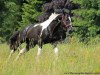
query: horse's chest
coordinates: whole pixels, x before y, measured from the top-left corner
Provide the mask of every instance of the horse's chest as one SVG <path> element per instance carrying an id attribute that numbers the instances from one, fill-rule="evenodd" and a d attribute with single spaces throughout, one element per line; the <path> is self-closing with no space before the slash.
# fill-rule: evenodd
<path id="1" fill-rule="evenodd" d="M 48 27 L 52 21 L 53 20 L 48 20 L 44 22 L 39 25 L 42 26 L 42 31 Z"/>
<path id="2" fill-rule="evenodd" d="M 42 39 L 47 38 L 49 36 L 49 32 L 47 28 L 43 30 L 42 33 Z"/>

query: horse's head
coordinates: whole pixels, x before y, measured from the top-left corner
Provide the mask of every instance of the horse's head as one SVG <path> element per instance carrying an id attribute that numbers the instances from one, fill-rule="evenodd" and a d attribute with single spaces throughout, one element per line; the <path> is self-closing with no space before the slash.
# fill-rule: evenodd
<path id="1" fill-rule="evenodd" d="M 69 10 L 65 9 L 56 9 L 55 12 L 61 15 L 58 16 L 58 19 L 61 24 L 61 25 L 65 31 L 69 32 L 72 31 L 72 26 L 71 19 L 71 15 L 69 14 L 71 14 Z"/>
<path id="2" fill-rule="evenodd" d="M 68 13 L 63 14 L 65 13 L 61 14 L 61 25 L 63 26 L 64 30 L 67 30 L 65 31 L 70 32 L 72 29 L 71 17 L 70 16 Z"/>

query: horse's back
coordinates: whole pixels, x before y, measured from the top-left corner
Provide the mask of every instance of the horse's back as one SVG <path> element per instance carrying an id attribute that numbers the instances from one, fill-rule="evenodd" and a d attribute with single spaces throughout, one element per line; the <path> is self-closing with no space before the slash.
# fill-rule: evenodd
<path id="1" fill-rule="evenodd" d="M 33 27 L 35 26 L 33 26 L 28 29 L 27 34 L 27 38 L 32 39 L 38 39 L 39 36 L 41 32 L 42 28 L 42 27 L 38 25 L 38 26 Z"/>

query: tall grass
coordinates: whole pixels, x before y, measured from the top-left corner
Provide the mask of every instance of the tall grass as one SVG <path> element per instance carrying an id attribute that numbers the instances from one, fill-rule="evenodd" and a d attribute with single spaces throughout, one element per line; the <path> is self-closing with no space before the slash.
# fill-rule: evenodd
<path id="1" fill-rule="evenodd" d="M 76 73 L 83 72 L 87 72 L 89 73 L 94 72 L 94 73 L 96 72 L 100 72 L 100 43 L 96 44 L 85 45 L 85 44 L 77 42 L 78 41 L 73 38 L 70 43 L 64 44 L 59 44 L 58 47 L 59 51 L 58 58 L 57 60 L 54 54 L 54 52 L 51 45 L 49 44 L 43 46 L 42 53 L 38 60 L 39 61 L 36 61 L 37 47 L 36 45 L 36 47 L 32 49 L 28 52 L 21 56 L 21 57 L 18 61 L 14 61 L 14 60 L 18 53 L 18 51 L 14 53 L 10 60 L 7 63 L 6 61 L 8 56 L 10 52 L 8 47 L 9 46 L 5 44 L 1 44 L 0 47 L 0 75 L 63 75 L 70 72 L 78 72 Z M 85 75 L 87 75 L 86 73 Z"/>

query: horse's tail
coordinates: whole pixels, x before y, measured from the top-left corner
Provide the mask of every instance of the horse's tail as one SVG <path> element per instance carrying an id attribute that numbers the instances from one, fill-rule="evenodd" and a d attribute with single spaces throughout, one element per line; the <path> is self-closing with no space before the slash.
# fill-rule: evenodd
<path id="1" fill-rule="evenodd" d="M 13 50 L 17 48 L 15 47 L 17 47 L 19 42 L 18 39 L 20 32 L 21 31 L 16 31 L 9 39 L 9 43 L 10 49 L 14 49 Z"/>

